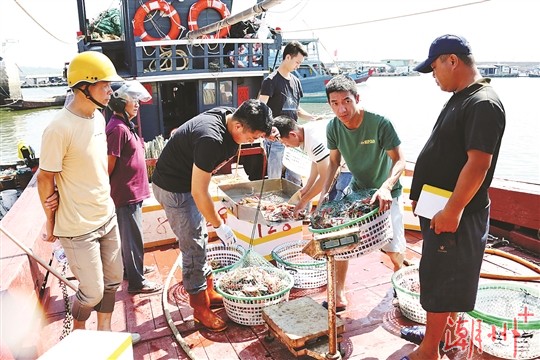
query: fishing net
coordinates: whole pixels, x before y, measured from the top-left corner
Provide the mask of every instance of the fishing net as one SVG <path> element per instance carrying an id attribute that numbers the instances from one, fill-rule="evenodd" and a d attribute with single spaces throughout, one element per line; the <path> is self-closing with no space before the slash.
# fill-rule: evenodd
<path id="1" fill-rule="evenodd" d="M 100 13 L 95 20 L 92 21 L 89 25 L 89 30 L 91 34 L 91 39 L 96 40 L 102 39 L 105 40 L 117 40 L 121 38 L 122 34 L 122 27 L 120 19 L 120 9 L 109 9 Z"/>

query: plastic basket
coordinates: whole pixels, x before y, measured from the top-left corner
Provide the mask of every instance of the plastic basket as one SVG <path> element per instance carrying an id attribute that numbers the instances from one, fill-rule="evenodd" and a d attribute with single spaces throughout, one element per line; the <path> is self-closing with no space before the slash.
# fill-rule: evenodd
<path id="1" fill-rule="evenodd" d="M 420 293 L 419 270 L 417 265 L 404 267 L 394 273 L 391 279 L 393 287 L 396 291 L 397 296 L 401 313 L 407 318 L 411 320 L 422 324 L 426 324 L 426 312 L 422 307 L 420 303 Z"/>
<path id="2" fill-rule="evenodd" d="M 386 211 L 382 213 L 378 213 L 378 207 L 363 216 L 343 224 L 329 228 L 320 229 L 316 229 L 309 227 L 309 231 L 318 234 L 326 234 L 347 228 L 358 228 L 357 233 L 360 239 L 360 244 L 352 250 L 347 251 L 335 256 L 335 260 L 346 260 L 358 257 L 380 249 L 389 241 L 392 235 L 391 233 L 390 212 Z"/>
<path id="3" fill-rule="evenodd" d="M 246 251 L 241 245 L 229 246 L 224 245 L 220 244 L 212 244 L 207 246 L 207 259 L 209 262 L 216 261 L 220 262 L 221 268 L 213 269 L 212 272 L 214 276 L 214 280 L 217 280 L 233 267 L 234 265 L 240 261 L 245 257 Z"/>
<path id="4" fill-rule="evenodd" d="M 475 307 L 473 311 L 463 314 L 464 324 L 475 346 L 484 351 L 499 358 L 510 359 L 538 359 L 540 355 L 540 288 L 505 282 L 493 282 L 479 285 Z"/>
<path id="5" fill-rule="evenodd" d="M 271 253 L 272 257 L 276 262 L 278 268 L 282 269 L 288 272 L 294 277 L 294 288 L 308 289 L 320 287 L 326 285 L 327 281 L 326 263 L 326 259 L 314 259 L 301 251 L 309 241 L 305 240 L 297 241 L 284 243 L 276 247 Z"/>
<path id="6" fill-rule="evenodd" d="M 272 267 L 264 267 L 267 272 L 275 274 L 281 279 L 287 282 L 286 288 L 274 294 L 263 296 L 245 297 L 232 295 L 223 291 L 221 287 L 225 279 L 229 276 L 233 276 L 235 271 L 245 269 L 249 268 L 238 268 L 232 270 L 219 279 L 216 285 L 216 291 L 223 296 L 224 307 L 229 318 L 236 323 L 249 326 L 263 325 L 264 321 L 262 317 L 262 309 L 268 306 L 280 303 L 288 300 L 290 291 L 294 284 L 294 279 L 289 273 L 283 270 Z"/>

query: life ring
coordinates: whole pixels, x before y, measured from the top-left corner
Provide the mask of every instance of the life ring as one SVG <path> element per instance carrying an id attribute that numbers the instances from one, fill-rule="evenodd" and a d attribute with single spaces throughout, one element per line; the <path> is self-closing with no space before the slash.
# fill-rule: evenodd
<path id="1" fill-rule="evenodd" d="M 134 35 L 144 41 L 153 41 L 177 39 L 180 34 L 181 25 L 179 14 L 173 6 L 167 2 L 162 0 L 152 0 L 145 3 L 138 8 L 133 19 L 133 23 Z M 145 18 L 151 11 L 163 11 L 170 20 L 170 29 L 168 34 L 162 38 L 156 38 L 149 35 L 146 31 L 144 25 Z"/>
<path id="2" fill-rule="evenodd" d="M 222 2 L 218 0 L 200 0 L 191 5 L 188 17 L 188 27 L 190 31 L 194 31 L 198 30 L 198 18 L 200 14 L 203 10 L 210 9 L 214 9 L 221 15 L 221 19 L 223 19 L 230 16 L 230 13 L 226 5 Z M 215 34 L 205 36 L 211 38 L 224 38 L 228 36 L 229 32 L 229 26 L 219 29 L 221 30 Z"/>

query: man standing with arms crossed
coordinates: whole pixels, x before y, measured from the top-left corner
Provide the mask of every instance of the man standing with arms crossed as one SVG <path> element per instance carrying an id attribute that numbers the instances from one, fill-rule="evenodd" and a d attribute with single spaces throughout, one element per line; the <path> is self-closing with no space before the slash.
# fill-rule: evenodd
<path id="1" fill-rule="evenodd" d="M 86 322 L 93 310 L 97 310 L 97 330 L 111 331 L 111 319 L 115 303 L 115 294 L 122 281 L 122 261 L 119 236 L 114 204 L 111 198 L 107 165 L 107 144 L 105 130 L 105 119 L 99 110 L 107 106 L 112 92 L 110 82 L 122 81 L 109 58 L 98 52 L 88 51 L 76 55 L 69 65 L 67 72 L 68 85 L 73 91 L 74 97 L 54 118 L 43 133 L 38 179 L 38 191 L 42 205 L 53 194 L 57 185 L 59 196 L 58 210 L 54 211 L 49 207 L 43 206 L 47 219 L 45 241 L 53 242 L 57 237 L 64 248 L 71 270 L 80 283 L 72 307 L 75 329 L 85 329 Z M 141 336 L 133 334 L 133 343 L 137 342 Z"/>
<path id="2" fill-rule="evenodd" d="M 421 346 L 401 360 L 440 360 L 439 348 L 441 340 L 454 338 L 457 313 L 474 310 L 481 266 L 489 229 L 489 199 L 488 192 L 493 176 L 505 127 L 505 114 L 504 107 L 490 84 L 490 80 L 482 78 L 477 68 L 468 41 L 462 37 L 454 35 L 442 35 L 431 44 L 428 58 L 414 69 L 424 74 L 431 72 L 441 90 L 453 93 L 438 117 L 430 137 L 419 155 L 415 166 L 410 196 L 415 210 L 423 185 L 429 185 L 453 192 L 446 205 L 430 219 L 419 215 L 423 241 L 422 254 L 419 271 L 421 288 L 420 303 L 427 313 L 426 327 L 410 327 L 401 329 L 402 337 Z M 443 350 L 453 347 L 450 342 Z M 446 327 L 450 336 L 444 337 Z"/>

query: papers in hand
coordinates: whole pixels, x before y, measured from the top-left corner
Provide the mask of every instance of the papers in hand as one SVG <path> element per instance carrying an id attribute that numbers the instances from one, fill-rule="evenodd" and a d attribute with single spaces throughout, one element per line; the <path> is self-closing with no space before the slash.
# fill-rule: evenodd
<path id="1" fill-rule="evenodd" d="M 424 184 L 417 203 L 415 210 L 415 214 L 429 219 L 432 219 L 435 214 L 444 208 L 449 199 L 452 194 L 452 192 L 429 185 Z"/>

